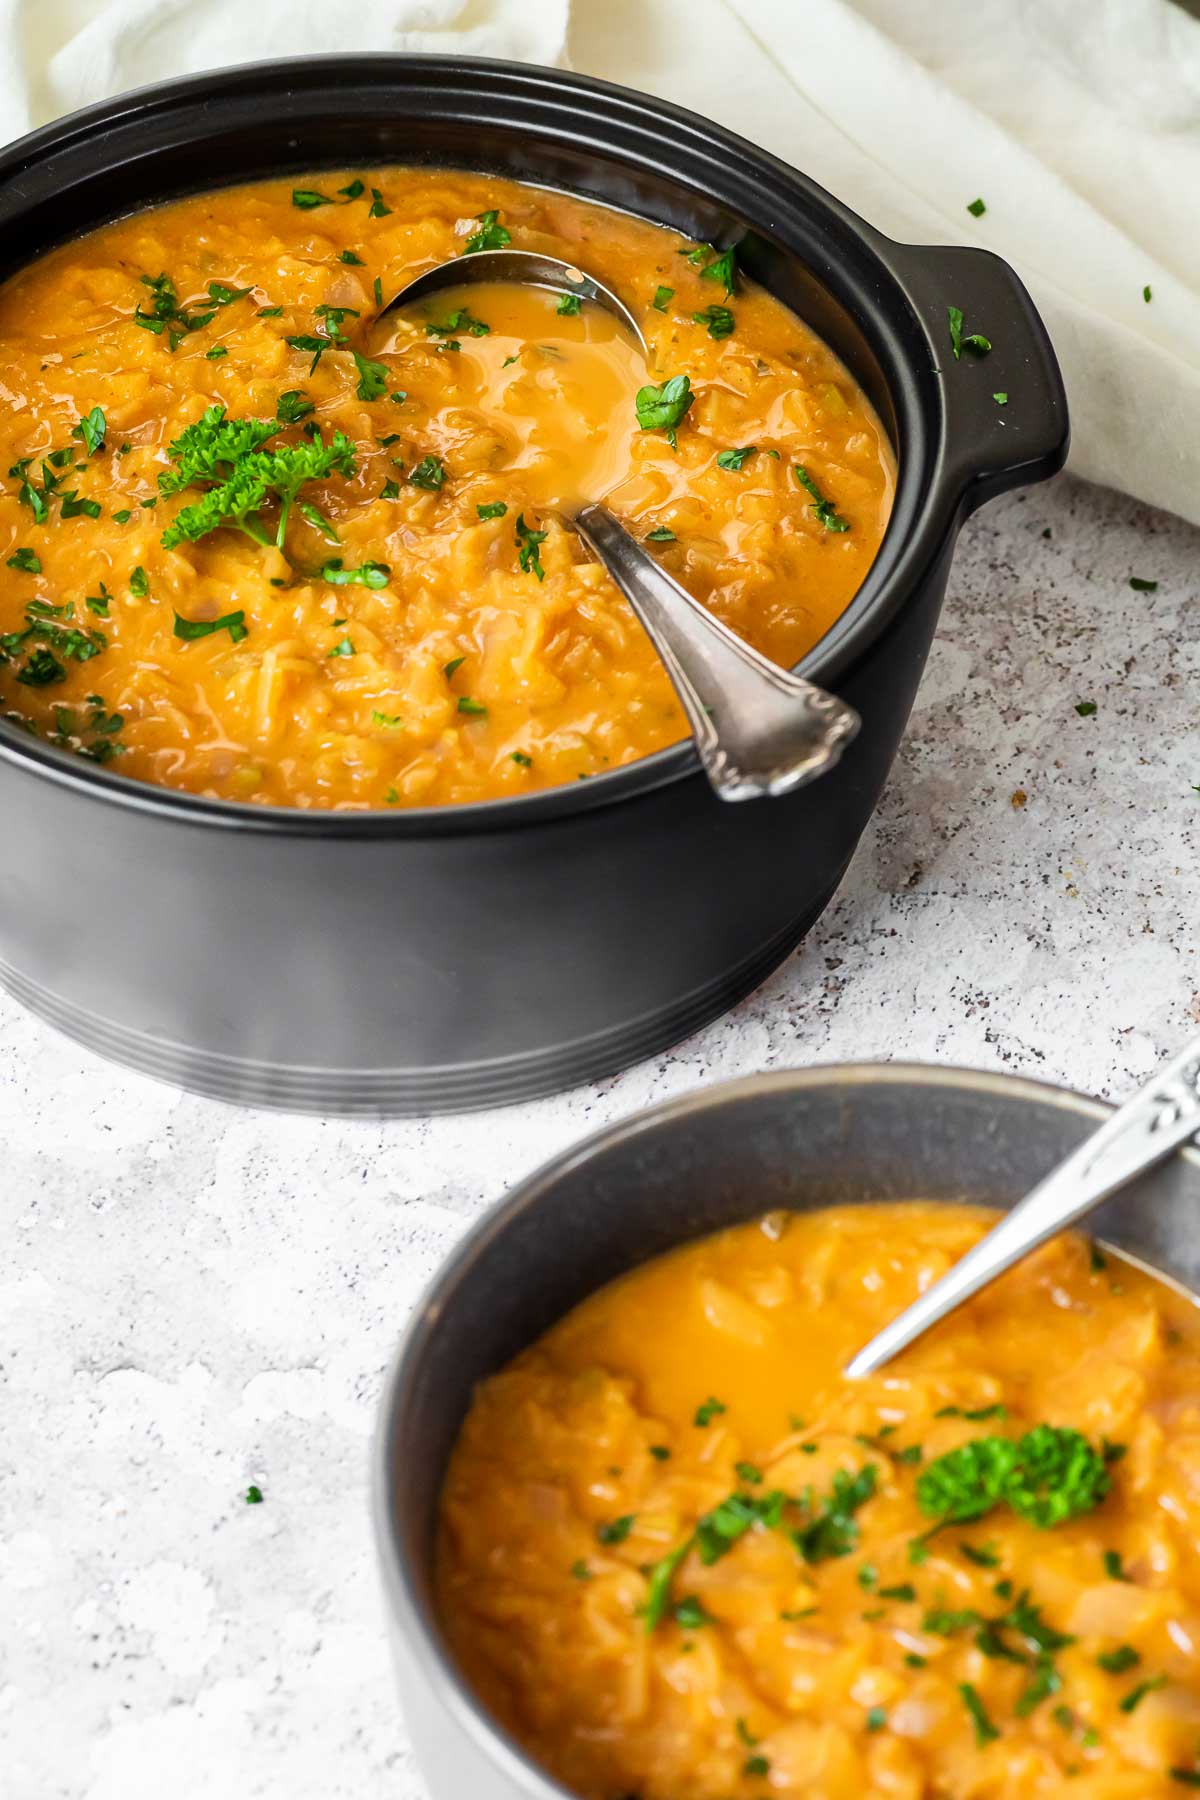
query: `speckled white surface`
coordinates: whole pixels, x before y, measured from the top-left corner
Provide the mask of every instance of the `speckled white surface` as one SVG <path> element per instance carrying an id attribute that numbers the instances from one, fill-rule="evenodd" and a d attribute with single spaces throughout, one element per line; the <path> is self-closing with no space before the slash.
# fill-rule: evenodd
<path id="1" fill-rule="evenodd" d="M 1066 480 L 993 506 L 965 531 L 938 640 L 901 757 L 841 894 L 798 954 L 737 1012 L 668 1055 L 598 1087 L 501 1113 L 383 1125 L 256 1116 L 184 1096 L 98 1062 L 0 1000 L 0 1202 L 0 1795 L 12 1800 L 416 1800 L 421 1792 L 394 1704 L 366 1511 L 367 1452 L 379 1382 L 413 1298 L 446 1249 L 504 1186 L 580 1135 L 652 1101 L 728 1075 L 819 1060 L 909 1057 L 1012 1068 L 1103 1093 L 1122 1093 L 1200 1022 L 1198 919 L 1200 531 Z M 1130 574 L 1158 580 L 1156 594 L 1132 592 Z M 263 1488 L 264 1505 L 243 1504 L 247 1483 Z"/>

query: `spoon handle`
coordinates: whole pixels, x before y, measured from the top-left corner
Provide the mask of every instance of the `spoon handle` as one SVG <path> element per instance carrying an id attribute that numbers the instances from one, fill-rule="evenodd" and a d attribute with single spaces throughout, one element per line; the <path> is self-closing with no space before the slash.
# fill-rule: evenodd
<path id="1" fill-rule="evenodd" d="M 1002 1219 L 978 1244 L 853 1358 L 844 1372 L 852 1379 L 874 1372 L 984 1286 L 1045 1241 L 1065 1229 L 1104 1200 L 1159 1163 L 1200 1131 L 1200 1041 L 1197 1037 Z"/>
<path id="2" fill-rule="evenodd" d="M 727 802 L 781 794 L 812 780 L 833 766 L 860 727 L 857 713 L 834 696 L 770 662 L 722 624 L 669 575 L 605 507 L 590 504 L 575 519 L 579 534 L 619 587 L 650 636 L 683 705 L 704 769 L 717 795 Z"/>

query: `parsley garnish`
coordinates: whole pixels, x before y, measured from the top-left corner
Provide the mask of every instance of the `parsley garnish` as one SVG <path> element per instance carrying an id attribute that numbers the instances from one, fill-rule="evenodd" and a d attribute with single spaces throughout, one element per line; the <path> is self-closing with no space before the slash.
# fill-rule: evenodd
<path id="1" fill-rule="evenodd" d="M 518 562 L 521 572 L 533 572 L 540 583 L 544 580 L 544 571 L 540 559 L 540 546 L 547 538 L 548 530 L 537 531 L 526 525 L 523 515 L 519 515 L 516 527 L 515 542 L 519 551 Z"/>
<path id="2" fill-rule="evenodd" d="M 562 294 L 555 310 L 558 315 L 573 316 L 580 314 L 582 302 L 580 296 L 572 294 Z"/>
<path id="3" fill-rule="evenodd" d="M 849 522 L 838 514 L 835 503 L 825 499 L 815 481 L 804 465 L 793 465 L 793 472 L 798 483 L 810 496 L 813 502 L 812 509 L 814 515 L 826 530 L 838 533 L 849 531 Z"/>
<path id="4" fill-rule="evenodd" d="M 500 249 L 511 243 L 511 235 L 507 229 L 498 223 L 499 211 L 495 209 L 476 215 L 480 230 L 468 237 L 463 254 Z"/>
<path id="5" fill-rule="evenodd" d="M 710 1396 L 707 1400 L 698 1407 L 694 1416 L 693 1422 L 697 1427 L 706 1428 L 715 1416 L 726 1413 L 727 1407 L 715 1397 Z"/>
<path id="6" fill-rule="evenodd" d="M 407 478 L 410 483 L 433 493 L 440 489 L 446 478 L 446 471 L 440 459 L 430 453 L 420 461 Z"/>
<path id="7" fill-rule="evenodd" d="M 973 1722 L 977 1747 L 982 1748 L 999 1737 L 1000 1733 L 989 1717 L 982 1701 L 972 1683 L 959 1683 L 959 1692 Z"/>
<path id="8" fill-rule="evenodd" d="M 578 1559 L 572 1564 L 570 1572 L 574 1579 L 580 1581 L 588 1581 L 592 1579 L 591 1573 L 583 1559 Z"/>
<path id="9" fill-rule="evenodd" d="M 480 520 L 489 520 L 505 517 L 508 509 L 507 503 L 501 502 L 481 504 L 476 506 L 477 515 Z"/>
<path id="10" fill-rule="evenodd" d="M 84 516 L 94 519 L 101 515 L 101 506 L 97 501 L 85 498 L 79 498 L 76 489 L 61 493 L 61 512 L 64 519 L 80 516 Z"/>
<path id="11" fill-rule="evenodd" d="M 916 1492 L 921 1511 L 944 1522 L 963 1522 L 978 1518 L 1003 1503 L 1044 1529 L 1095 1509 L 1109 1491 L 1111 1481 L 1102 1458 L 1076 1430 L 1041 1425 L 1016 1441 L 998 1437 L 983 1437 L 934 1459 L 917 1478 Z"/>
<path id="12" fill-rule="evenodd" d="M 260 1488 L 256 1485 L 251 1484 L 247 1489 L 245 1496 L 245 1503 L 254 1505 L 263 1503 L 264 1496 Z"/>
<path id="13" fill-rule="evenodd" d="M 1167 1677 L 1164 1673 L 1141 1682 L 1119 1701 L 1119 1708 L 1122 1713 L 1131 1714 L 1147 1695 L 1160 1689 L 1166 1685 Z"/>
<path id="14" fill-rule="evenodd" d="M 877 1705 L 870 1708 L 866 1714 L 865 1723 L 868 1733 L 875 1733 L 881 1730 L 886 1726 L 887 1719 L 886 1708 Z"/>
<path id="15" fill-rule="evenodd" d="M 66 678 L 66 669 L 50 651 L 44 648 L 34 650 L 16 676 L 18 683 L 36 687 L 52 685 Z"/>
<path id="16" fill-rule="evenodd" d="M 387 479 L 380 491 L 380 497 L 389 500 L 399 499 L 400 495 L 399 483 L 394 479 Z"/>
<path id="17" fill-rule="evenodd" d="M 646 542 L 664 543 L 677 541 L 676 534 L 667 527 L 659 527 L 647 534 Z"/>
<path id="18" fill-rule="evenodd" d="M 976 1566 L 991 1568 L 999 1566 L 1000 1558 L 996 1552 L 986 1547 L 978 1547 L 965 1542 L 961 1542 L 959 1548 L 963 1555 Z"/>
<path id="19" fill-rule="evenodd" d="M 386 393 L 389 376 L 389 372 L 385 365 L 365 358 L 356 350 L 351 350 L 359 377 L 356 389 L 356 397 L 366 403 L 380 398 Z"/>
<path id="20" fill-rule="evenodd" d="M 684 1629 L 697 1629 L 715 1622 L 696 1594 L 684 1598 L 673 1608 L 673 1618 Z"/>
<path id="21" fill-rule="evenodd" d="M 1152 288 L 1148 285 L 1143 287 L 1143 299 L 1145 303 L 1150 303 L 1152 299 Z"/>
<path id="22" fill-rule="evenodd" d="M 354 251 L 347 249 L 343 249 L 339 255 L 339 262 L 352 266 L 364 266 L 361 258 Z"/>
<path id="23" fill-rule="evenodd" d="M 220 404 L 209 407 L 197 422 L 184 430 L 168 451 L 175 466 L 158 477 L 163 494 L 177 493 L 185 487 L 211 484 L 201 500 L 181 510 L 161 537 L 167 549 L 185 541 L 193 541 L 222 526 L 237 528 L 257 542 L 283 547 L 289 515 L 301 487 L 308 481 L 326 478 L 335 471 L 350 477 L 354 472 L 354 445 L 339 429 L 328 446 L 317 431 L 310 440 L 268 451 L 263 446 L 279 429 L 279 420 L 229 420 Z M 261 524 L 261 509 L 273 499 L 281 503 L 275 539 L 269 538 Z"/>
<path id="24" fill-rule="evenodd" d="M 770 1766 L 769 1759 L 760 1753 L 749 1756 L 743 1764 L 743 1774 L 753 1777 L 765 1777 L 769 1772 Z"/>
<path id="25" fill-rule="evenodd" d="M 385 204 L 381 191 L 373 186 L 370 191 L 372 202 L 368 212 L 368 217 L 377 218 L 388 216 L 392 209 Z"/>
<path id="26" fill-rule="evenodd" d="M 762 1471 L 757 1465 L 747 1461 L 740 1461 L 735 1464 L 735 1472 L 740 1480 L 752 1485 L 761 1484 L 764 1478 Z"/>
<path id="27" fill-rule="evenodd" d="M 345 187 L 338 190 L 339 195 L 344 196 L 348 201 L 360 198 L 365 191 L 365 185 L 361 179 L 355 178 Z"/>
<path id="28" fill-rule="evenodd" d="M 1083 701 L 1076 703 L 1075 710 L 1080 717 L 1087 717 L 1095 715 L 1098 709 L 1097 703 L 1090 701 Z"/>
<path id="29" fill-rule="evenodd" d="M 976 356 L 983 356 L 989 353 L 992 347 L 990 340 L 978 333 L 964 336 L 962 330 L 964 319 L 962 310 L 951 305 L 947 308 L 951 341 L 954 356 L 957 361 L 965 350 Z"/>
<path id="30" fill-rule="evenodd" d="M 1150 580 L 1132 575 L 1129 579 L 1129 586 L 1133 591 L 1151 593 L 1157 591 L 1159 584 L 1157 580 Z"/>
<path id="31" fill-rule="evenodd" d="M 462 714 L 479 717 L 486 717 L 488 710 L 487 706 L 467 696 L 461 696 L 457 703 L 457 711 Z M 613 1539 L 601 1538 L 602 1542 L 621 1541 L 618 1539 Z"/>
<path id="32" fill-rule="evenodd" d="M 103 617 L 108 617 L 110 608 L 111 596 L 102 580 L 99 584 L 100 592 L 99 596 L 86 596 L 85 603 L 88 609 L 98 616 Z"/>
<path id="33" fill-rule="evenodd" d="M 1103 1653 L 1097 1656 L 1097 1663 L 1100 1668 L 1109 1673 L 1116 1675 L 1124 1673 L 1139 1664 L 1141 1660 L 1140 1653 L 1130 1645 L 1121 1645 L 1112 1651 Z"/>
<path id="34" fill-rule="evenodd" d="M 355 568 L 346 568 L 340 558 L 327 561 L 320 570 L 320 578 L 333 585 L 357 585 L 371 589 L 381 589 L 387 585 L 391 572 L 389 564 L 376 561 L 368 561 Z"/>
<path id="35" fill-rule="evenodd" d="M 793 1533 L 793 1540 L 805 1561 L 812 1563 L 849 1554 L 858 1540 L 858 1527 L 853 1515 L 875 1493 L 876 1473 L 874 1465 L 867 1465 L 853 1478 L 840 1469 L 833 1477 L 833 1490 L 821 1513 L 810 1525 Z"/>
<path id="36" fill-rule="evenodd" d="M 636 1519 L 636 1514 L 628 1514 L 597 1526 L 596 1535 L 599 1542 L 605 1545 L 614 1545 L 622 1543 L 629 1536 Z"/>
<path id="37" fill-rule="evenodd" d="M 402 714 L 391 715 L 379 710 L 373 710 L 371 716 L 372 723 L 385 728 L 396 728 L 402 723 Z"/>
<path id="38" fill-rule="evenodd" d="M 330 658 L 339 658 L 352 657 L 357 653 L 350 637 L 345 636 L 327 653 Z"/>
<path id="39" fill-rule="evenodd" d="M 1008 404 L 1009 397 L 1007 391 L 1000 391 L 993 393 L 992 397 L 995 403 L 1000 406 L 1004 406 Z"/>
<path id="40" fill-rule="evenodd" d="M 948 1405 L 938 1409 L 934 1414 L 934 1418 L 960 1417 L 973 1422 L 981 1422 L 995 1418 L 1002 1419 L 1007 1417 L 1007 1407 L 998 1401 L 977 1409 L 968 1410 L 955 1405 Z"/>
<path id="41" fill-rule="evenodd" d="M 515 751 L 510 754 L 510 759 L 520 767 L 527 769 L 532 767 L 532 758 L 526 753 L 522 751 Z"/>
<path id="42" fill-rule="evenodd" d="M 294 207 L 304 211 L 313 210 L 324 205 L 330 205 L 335 203 L 331 198 L 315 190 L 299 189 L 292 189 L 292 203 Z"/>
<path id="43" fill-rule="evenodd" d="M 731 247 L 717 256 L 715 260 L 701 270 L 701 279 L 722 282 L 725 287 L 726 298 L 733 293 L 735 284 L 736 264 L 735 247 Z"/>
<path id="44" fill-rule="evenodd" d="M 126 523 L 132 516 L 130 509 L 121 509 L 112 513 L 112 517 L 115 522 L 122 524 Z"/>
<path id="45" fill-rule="evenodd" d="M 150 589 L 149 578 L 143 566 L 139 565 L 132 570 L 129 579 L 129 588 L 132 595 L 138 598 L 148 597 Z"/>
<path id="46" fill-rule="evenodd" d="M 1103 1562 L 1106 1574 L 1110 1580 L 1127 1582 L 1131 1579 L 1125 1571 L 1122 1558 L 1119 1552 L 1109 1549 L 1103 1553 Z"/>
<path id="47" fill-rule="evenodd" d="M 184 337 L 210 323 L 215 316 L 217 302 L 206 312 L 190 312 L 180 306 L 177 292 L 170 278 L 164 272 L 156 277 L 140 276 L 141 284 L 149 289 L 152 297 L 150 311 L 145 311 L 139 306 L 132 317 L 136 324 L 156 336 L 166 335 L 170 350 L 174 352 Z"/>
<path id="48" fill-rule="evenodd" d="M 224 629 L 228 631 L 231 642 L 238 643 L 248 635 L 244 620 L 244 610 L 240 609 L 211 621 L 191 621 L 183 618 L 176 612 L 174 616 L 174 636 L 184 641 L 195 641 L 209 636 Z"/>
<path id="49" fill-rule="evenodd" d="M 205 360 L 217 360 L 225 357 L 228 353 L 227 348 L 223 345 L 216 345 L 205 351 Z"/>
<path id="50" fill-rule="evenodd" d="M 968 204 L 966 210 L 974 217 L 978 218 L 984 215 L 987 209 L 985 203 L 982 198 L 977 198 Z"/>
<path id="51" fill-rule="evenodd" d="M 710 337 L 718 342 L 733 334 L 735 327 L 735 320 L 732 311 L 725 307 L 717 304 L 713 304 L 700 312 L 696 312 L 691 315 L 693 322 L 706 326 Z"/>
<path id="52" fill-rule="evenodd" d="M 665 285 L 660 285 L 656 289 L 651 303 L 655 309 L 664 312 L 666 311 L 670 301 L 674 297 L 675 289 Z"/>
<path id="53" fill-rule="evenodd" d="M 277 404 L 277 417 L 281 423 L 288 424 L 298 423 L 315 410 L 314 405 L 301 390 L 288 390 L 280 395 Z"/>
<path id="54" fill-rule="evenodd" d="M 455 334 L 460 331 L 474 337 L 480 337 L 490 334 L 491 326 L 475 317 L 465 308 L 459 308 L 449 315 L 443 324 L 428 322 L 425 327 L 426 335 L 442 339 L 453 339 Z"/>
<path id="55" fill-rule="evenodd" d="M 888 1599 L 904 1602 L 913 1602 L 916 1598 L 916 1591 L 910 1582 L 878 1589 L 879 1598 Z"/>
<path id="56" fill-rule="evenodd" d="M 643 430 L 663 429 L 673 449 L 677 441 L 677 428 L 693 404 L 695 396 L 691 390 L 690 378 L 686 375 L 676 375 L 658 387 L 647 385 L 637 392 L 635 403 L 638 426 Z"/>
<path id="57" fill-rule="evenodd" d="M 717 465 L 723 469 L 733 471 L 739 471 L 749 457 L 755 454 L 757 446 L 749 445 L 735 449 L 728 449 L 719 453 L 716 459 Z"/>
<path id="58" fill-rule="evenodd" d="M 18 548 L 7 560 L 7 566 L 15 570 L 35 574 L 40 573 L 42 566 L 40 560 L 34 551 L 28 548 Z"/>
<path id="59" fill-rule="evenodd" d="M 106 423 L 104 411 L 98 406 L 93 408 L 86 414 L 81 416 L 78 423 L 73 429 L 72 436 L 82 441 L 88 454 L 93 454 L 103 446 L 106 434 Z"/>

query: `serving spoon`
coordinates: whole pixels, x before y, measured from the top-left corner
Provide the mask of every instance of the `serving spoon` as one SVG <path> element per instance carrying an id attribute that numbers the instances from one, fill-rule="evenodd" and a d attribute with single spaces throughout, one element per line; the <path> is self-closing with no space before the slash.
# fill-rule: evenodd
<path id="1" fill-rule="evenodd" d="M 1165 1159 L 1191 1138 L 1200 1138 L 1200 1040 L 1198 1036 L 1021 1201 L 950 1270 L 857 1353 L 846 1367 L 846 1376 L 856 1379 L 874 1372 L 1023 1257 Z"/>
<path id="2" fill-rule="evenodd" d="M 650 637 L 683 706 L 706 776 L 719 799 L 733 801 L 784 794 L 831 769 L 859 730 L 859 714 L 836 697 L 769 661 L 708 612 L 644 549 L 608 508 L 598 502 L 584 505 L 567 520 L 622 592 Z M 375 323 L 440 291 L 484 280 L 530 285 L 598 304 L 614 315 L 646 354 L 648 348 L 634 315 L 607 286 L 569 263 L 540 253 L 505 249 L 463 255 L 423 271 L 380 310 Z"/>

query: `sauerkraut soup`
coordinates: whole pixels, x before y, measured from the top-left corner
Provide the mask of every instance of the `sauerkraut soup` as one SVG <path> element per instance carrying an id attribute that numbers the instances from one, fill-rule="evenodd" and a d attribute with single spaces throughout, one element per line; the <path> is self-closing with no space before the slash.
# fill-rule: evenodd
<path id="1" fill-rule="evenodd" d="M 1200 1314 L 1186 1295 L 1075 1235 L 1048 1244 L 874 1377 L 850 1383 L 840 1374 L 849 1356 L 977 1241 L 993 1219 L 977 1208 L 917 1203 L 770 1216 L 657 1258 L 592 1296 L 477 1392 L 449 1466 L 441 1503 L 437 1574 L 439 1612 L 454 1656 L 489 1712 L 571 1793 L 592 1800 L 861 1800 L 863 1796 L 1142 1799 L 1200 1787 Z"/>
<path id="2" fill-rule="evenodd" d="M 485 176 L 390 169 L 236 187 L 133 216 L 45 256 L 0 289 L 0 362 L 5 370 L 0 505 L 0 712 L 60 745 L 147 782 L 233 800 L 324 808 L 402 807 L 496 799 L 599 774 L 678 740 L 686 724 L 666 674 L 623 599 L 563 521 L 571 505 L 601 496 L 699 600 L 779 664 L 795 664 L 849 604 L 876 555 L 891 507 L 895 460 L 878 418 L 846 369 L 797 317 L 743 277 L 736 256 L 590 203 Z M 505 245 L 554 253 L 602 276 L 641 323 L 649 358 L 600 307 L 542 292 L 474 283 L 376 323 L 377 311 L 423 267 Z"/>

